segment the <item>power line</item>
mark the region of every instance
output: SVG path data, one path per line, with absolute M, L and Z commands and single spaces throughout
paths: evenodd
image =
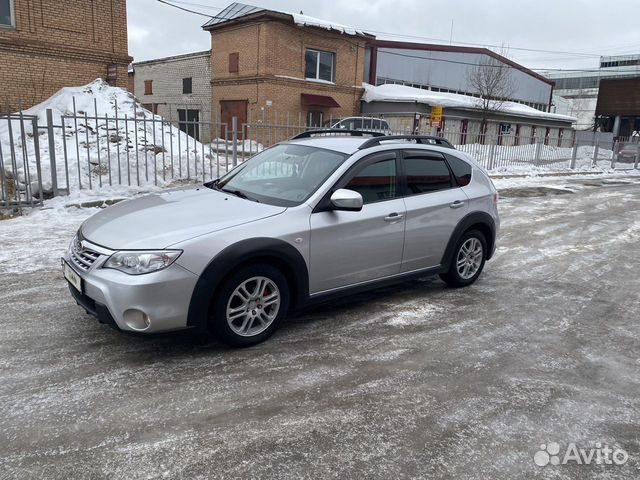
M 182 5 L 186 5 L 195 7 L 199 7 L 207 9 L 218 10 L 220 11 L 225 9 L 227 7 L 220 7 L 209 5 L 198 3 L 190 2 L 179 0 L 171 0 L 171 3 Z
M 220 17 L 189 9 L 173 4 L 176 3 L 220 10 L 224 10 L 223 8 L 179 0 L 175 0 L 171 3 L 165 0 L 156 0 L 159 2 L 187 12 L 213 19 Z M 481 64 L 442 59 L 427 58 L 408 54 L 404 54 L 396 52 L 383 52 L 389 54 L 411 58 L 416 58 L 426 60 L 457 64 L 462 64 L 474 66 L 484 66 L 498 68 L 516 68 L 509 65 L 504 65 Z M 513 50 L 560 55 L 591 57 L 589 58 L 598 57 L 602 55 L 577 52 L 571 52 L 535 49 L 509 46 L 508 49 Z M 374 30 L 358 27 L 352 27 L 359 30 L 402 38 L 411 38 L 432 41 L 447 42 L 447 40 L 427 37 L 400 34 Z M 456 44 L 479 47 L 502 48 L 502 46 L 487 44 L 481 44 L 470 42 L 465 42 L 457 41 Z M 567 70 L 551 68 L 537 68 L 528 70 L 543 71 L 565 71 L 578 72 L 591 70 Z M 314 23 L 306 23 L 307 26 L 314 26 Z M 353 45 L 358 45 L 352 42 Z
M 209 18 L 215 18 L 211 15 L 210 15 L 200 12 L 182 7 L 181 6 L 170 3 L 164 0 L 157 0 L 158 2 L 181 10 L 190 13 L 195 14 Z

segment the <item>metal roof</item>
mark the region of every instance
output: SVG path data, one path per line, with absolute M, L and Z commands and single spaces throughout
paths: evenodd
M 232 20 L 258 12 L 265 11 L 264 8 L 257 7 L 236 2 L 235 1 L 202 26 L 205 28 Z

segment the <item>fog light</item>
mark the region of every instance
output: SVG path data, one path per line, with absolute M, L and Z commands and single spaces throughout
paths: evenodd
M 151 321 L 147 314 L 139 310 L 135 309 L 131 309 L 124 312 L 124 321 L 130 328 L 138 331 L 142 331 L 147 329 L 150 325 Z

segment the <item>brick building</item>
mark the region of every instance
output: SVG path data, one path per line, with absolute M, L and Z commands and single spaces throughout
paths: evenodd
M 222 122 L 231 124 L 231 117 L 236 116 L 240 123 L 253 119 L 268 118 L 274 120 L 273 112 L 310 125 L 319 125 L 324 118 L 355 115 L 359 112 L 364 77 L 365 45 L 372 36 L 352 28 L 301 15 L 283 13 L 237 3 L 233 3 L 202 27 L 212 35 L 212 109 L 219 110 Z
M 211 123 L 211 50 L 133 63 L 133 92 L 145 107 L 168 120 L 193 137 L 206 143 L 216 136 L 215 128 Z
M 0 95 L 10 103 L 10 110 L 17 109 L 20 98 L 25 108 L 41 102 L 63 87 L 82 85 L 101 77 L 116 86 L 127 88 L 127 66 L 131 59 L 128 54 L 126 0 L 78 0 L 62 2 L 53 0 L 0 0 Z M 0 111 L 6 110 L 6 100 L 0 97 Z

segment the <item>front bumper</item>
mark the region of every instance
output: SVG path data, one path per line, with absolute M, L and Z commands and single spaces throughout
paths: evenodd
M 101 247 L 92 245 L 85 240 L 84 246 L 100 254 L 95 263 L 85 270 L 79 267 L 69 251 L 63 258 L 82 279 L 82 292 L 78 291 L 73 285 L 69 284 L 70 291 L 75 300 L 88 313 L 96 317 L 102 322 L 126 331 L 153 333 L 183 329 L 187 328 L 187 320 L 189 305 L 194 288 L 198 279 L 196 275 L 176 263 L 163 270 L 143 275 L 129 275 L 113 269 L 100 268 L 112 253 Z M 143 312 L 149 319 L 148 326 L 134 328 L 125 315 L 125 312 L 133 310 Z

